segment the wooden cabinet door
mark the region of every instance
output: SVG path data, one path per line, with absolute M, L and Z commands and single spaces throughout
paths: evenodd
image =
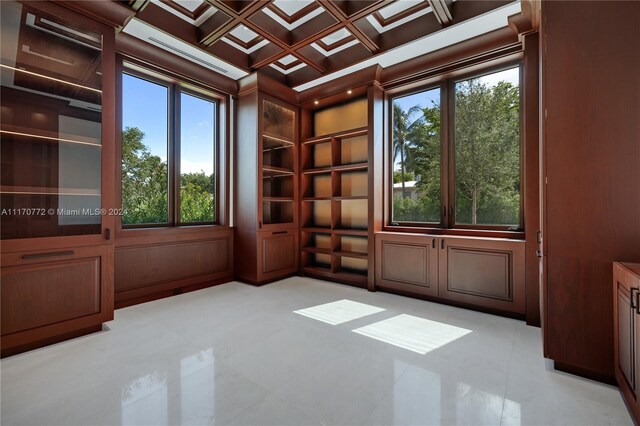
M 375 283 L 382 288 L 387 288 L 421 294 L 434 297 L 438 296 L 438 254 L 436 238 L 425 235 L 382 233 L 376 233 Z
M 258 281 L 273 279 L 284 276 L 297 271 L 297 230 L 293 229 L 288 230 L 265 232 L 259 233 L 258 238 L 258 248 L 259 274 Z
M 636 329 L 638 315 L 636 314 L 629 290 L 622 285 L 618 284 L 617 297 L 618 318 L 617 319 L 618 327 L 617 331 L 618 335 L 618 366 L 630 388 L 634 391 L 636 390 L 636 359 L 635 349 Z M 635 290 L 633 296 L 635 298 Z
M 639 396 L 640 380 L 640 308 L 640 264 L 622 263 L 615 262 L 613 266 L 614 334 L 614 371 L 621 392 L 636 423 L 640 422 L 640 400 Z
M 524 281 L 525 273 L 524 258 L 525 242 L 499 239 L 487 239 L 456 237 L 438 238 L 439 278 L 438 282 L 439 286 L 438 293 L 440 298 L 502 311 L 518 313 L 524 313 L 525 305 L 525 294 Z
M 109 245 L 42 251 L 3 253 L 2 260 L 0 292 L 1 316 L 2 350 L 10 349 L 95 326 L 113 319 L 113 248 Z

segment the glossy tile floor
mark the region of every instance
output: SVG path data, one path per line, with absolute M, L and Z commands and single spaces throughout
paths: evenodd
M 354 425 L 427 424 L 511 425 L 530 424 L 632 424 L 616 388 L 546 369 L 541 353 L 540 329 L 525 326 L 523 322 L 422 301 L 304 278 L 292 278 L 260 287 L 232 283 L 116 311 L 115 320 L 107 324 L 110 330 L 5 359 L 1 363 L 1 419 L 3 425 L 176 424 L 294 425 L 335 424 Z

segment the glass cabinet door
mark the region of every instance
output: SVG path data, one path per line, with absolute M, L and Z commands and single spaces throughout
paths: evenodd
M 13 1 L 1 1 L 1 89 L 0 148 L 1 164 L 0 185 L 1 205 L 1 239 L 8 239 L 70 235 L 100 234 L 101 230 L 101 165 L 102 153 L 101 130 L 102 115 L 101 98 L 102 81 L 101 64 L 102 36 Z
M 262 139 L 261 143 L 262 151 L 262 222 L 264 225 L 294 223 L 294 185 L 295 143 L 295 111 L 284 107 L 268 100 L 263 100 L 262 109 Z

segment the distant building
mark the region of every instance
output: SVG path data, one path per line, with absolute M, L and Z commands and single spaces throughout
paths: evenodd
M 404 185 L 404 198 L 409 198 L 414 200 L 418 200 L 418 190 L 416 186 L 417 181 L 406 181 Z M 394 183 L 393 188 L 394 198 L 403 198 L 403 192 L 402 183 Z

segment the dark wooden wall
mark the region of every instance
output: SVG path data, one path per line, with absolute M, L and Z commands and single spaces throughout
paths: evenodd
M 640 2 L 589 2 L 555 1 L 542 3 L 542 63 L 543 171 L 546 182 L 544 186 L 544 243 L 546 272 L 543 289 L 545 355 L 555 360 L 557 367 L 610 381 L 613 376 L 613 306 L 611 287 L 613 261 L 640 262 Z

